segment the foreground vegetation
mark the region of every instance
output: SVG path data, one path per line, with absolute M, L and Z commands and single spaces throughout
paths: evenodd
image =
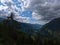
M 46 29 L 45 31 L 45 29 L 37 33 L 32 33 L 34 34 L 30 35 L 26 33 L 21 31 L 22 30 L 21 27 L 18 26 L 20 25 L 17 21 L 13 20 L 12 14 L 11 17 L 7 19 L 2 21 L 1 23 L 0 21 L 0 45 L 60 45 L 60 33 L 56 33 L 56 32 L 57 31 L 53 32 L 49 29 Z M 45 35 L 47 33 L 49 35 Z M 46 33 L 45 32 L 46 30 Z

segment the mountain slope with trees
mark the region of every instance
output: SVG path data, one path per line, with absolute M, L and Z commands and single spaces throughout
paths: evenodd
M 33 44 L 33 39 L 30 37 L 31 36 L 21 31 L 22 30 L 20 26 L 19 28 L 20 23 L 16 22 L 18 21 L 13 20 L 13 18 L 12 14 L 13 16 L 12 12 L 10 17 L 7 18 L 9 19 L 6 19 L 1 22 L 0 23 L 0 45 L 23 45 L 28 43 L 29 44 Z
M 47 45 L 60 45 L 60 18 L 55 18 L 57 19 L 54 19 L 48 23 L 41 27 L 43 28 L 40 29 L 39 36 L 41 42 L 43 39 L 43 43 Z

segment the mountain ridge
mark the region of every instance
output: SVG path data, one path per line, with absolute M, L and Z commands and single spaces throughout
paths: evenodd
M 39 31 L 39 29 L 41 28 L 42 25 L 39 25 L 39 24 L 22 23 L 22 22 L 17 22 L 16 20 L 13 20 L 13 22 L 10 20 L 9 19 L 7 20 L 7 19 L 3 19 L 2 21 L 0 20 L 0 24 L 3 20 L 8 21 L 6 23 L 11 26 L 13 24 L 15 25 L 13 26 L 15 29 L 20 29 L 21 28 L 23 32 L 29 33 L 30 34 L 31 32 L 28 31 Z M 17 24 L 19 24 L 18 27 Z M 14 23 L 16 23 L 14 24 Z M 1 18 L 2 19 L 2 18 Z M 16 24 L 16 25 L 15 24 Z M 15 27 L 16 26 L 16 27 Z
M 60 35 L 59 36 L 60 30 L 60 18 L 55 18 L 57 19 L 54 19 L 48 23 L 43 26 L 42 27 L 40 30 L 40 35 L 44 36 L 43 39 L 44 37 L 49 38 L 55 38 L 60 39 L 60 38 L 58 38 Z

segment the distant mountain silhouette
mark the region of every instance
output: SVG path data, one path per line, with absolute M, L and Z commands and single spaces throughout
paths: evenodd
M 31 34 L 29 33 L 33 33 L 30 31 L 39 31 L 39 30 L 42 26 L 43 25 L 35 24 L 23 23 L 15 21 L 14 19 L 13 22 L 10 20 L 6 20 L 6 19 L 3 21 L 7 22 L 7 25 L 12 26 L 12 24 L 14 28 L 17 29 L 22 29 L 23 32 Z M 18 23 L 18 27 L 17 25 Z M 1 21 L 1 23 L 2 23 L 2 22 Z
M 5 25 L 11 26 L 12 28 L 12 24 L 14 29 L 19 29 L 17 30 L 22 29 L 20 30 L 26 33 L 31 34 L 35 31 L 39 31 L 42 26 L 43 25 L 36 24 L 32 24 L 26 23 L 18 22 L 14 20 L 13 19 L 13 23 L 12 20 L 7 19 L 9 20 L 5 19 L 5 20 L 3 19 L 2 21 L 2 19 L 1 17 L 1 22 L 0 23 L 3 23 L 3 20 L 4 20 L 4 24 L 6 21 L 7 24 Z
M 60 44 L 60 18 L 54 19 L 50 22 L 46 24 L 43 26 L 37 24 L 33 24 L 25 23 L 18 22 L 14 20 L 12 15 L 13 15 L 12 13 L 11 16 L 6 19 L 2 20 L 0 23 L 0 45 L 55 45 L 56 43 L 56 45 Z
M 28 43 L 29 44 L 33 44 L 33 39 L 30 37 L 31 36 L 22 31 L 22 28 L 20 26 L 21 23 L 20 23 L 16 21 L 12 19 L 14 18 L 9 17 L 9 19 L 6 19 L 0 22 L 0 45 L 23 45 Z
M 25 23 L 20 23 L 21 29 L 22 27 L 23 32 L 25 32 L 29 34 L 30 34 L 35 31 L 39 31 L 39 29 L 40 29 L 42 25 L 37 24 L 33 24 Z
M 59 38 L 60 40 L 59 36 L 60 38 L 60 18 L 56 18 L 58 19 L 54 19 L 48 23 L 43 26 L 42 27 L 40 31 L 40 35 L 42 35 L 43 39 L 45 37 L 52 38 L 53 38 L 53 37 L 58 39 Z
M 10 17 L 7 17 L 7 19 L 3 19 L 0 23 L 0 42 L 2 42 L 2 44 L 7 45 L 14 45 L 14 44 L 19 45 L 29 44 L 33 44 L 35 41 L 34 42 L 35 38 L 34 35 L 33 37 L 34 31 L 38 31 L 41 27 L 40 26 L 42 25 L 34 24 L 30 24 L 18 22 L 14 20 L 12 15 L 13 15 L 12 13 Z M 36 33 L 35 36 L 37 36 Z M 2 19 L 2 18 L 1 17 L 1 19 Z M 30 36 L 30 34 L 31 34 L 31 35 Z M 1 39 L 2 39 L 2 40 L 1 41 Z M 13 43 L 13 44 L 12 44 L 12 43 Z

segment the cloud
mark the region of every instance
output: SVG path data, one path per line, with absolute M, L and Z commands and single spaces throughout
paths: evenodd
M 3 10 L 8 8 L 9 7 L 0 5 L 0 10 Z
M 12 11 L 13 9 L 14 12 L 18 12 L 19 14 L 23 12 L 24 10 L 25 12 L 25 8 L 29 7 L 30 1 L 31 0 L 7 0 L 9 1 L 5 0 L 0 0 L 0 2 L 4 5 L 2 6 L 6 6 L 10 9 L 7 10 Z
M 36 12 L 33 12 L 32 14 L 32 18 L 35 18 L 33 19 L 38 20 L 42 18 L 43 17 Z
M 31 18 L 28 17 L 23 17 L 19 14 L 21 13 L 26 9 L 24 8 L 28 7 L 27 1 L 29 4 L 28 0 L 7 0 L 9 1 L 5 0 L 0 0 L 0 2 L 4 5 L 0 5 L 0 17 L 3 17 L 4 18 L 10 15 L 11 10 L 15 15 L 14 19 L 20 22 L 30 23 L 29 19 Z M 14 3 L 14 1 L 15 1 L 15 2 Z
M 27 17 L 23 17 L 18 15 L 15 15 L 14 20 L 15 20 L 19 22 L 30 23 L 29 19 L 31 18 Z
M 24 7 L 27 8 L 29 7 L 30 1 L 31 0 L 22 0 L 24 3 Z
M 38 22 L 42 21 L 46 23 L 52 20 L 52 19 L 60 17 L 60 1 L 58 0 L 31 0 L 30 2 L 30 6 L 26 9 L 29 9 L 33 11 L 32 17 L 36 19 L 37 19 Z
M 7 1 L 7 0 L 0 0 L 0 1 L 3 4 L 3 6 L 2 5 L 0 5 L 0 14 L 1 14 L 1 12 L 4 14 L 5 13 L 7 14 L 8 11 L 8 15 L 11 11 L 14 12 L 15 14 L 17 14 L 15 18 L 17 21 L 21 21 L 21 22 L 27 22 L 27 23 L 39 23 L 39 24 L 44 24 L 52 20 L 52 19 L 60 17 L 60 0 L 16 0 L 16 1 L 14 0 L 14 1 L 13 0 L 9 0 Z M 21 14 L 23 11 L 29 10 L 32 11 L 32 17 L 22 17 Z M 15 1 L 15 2 L 14 1 Z

